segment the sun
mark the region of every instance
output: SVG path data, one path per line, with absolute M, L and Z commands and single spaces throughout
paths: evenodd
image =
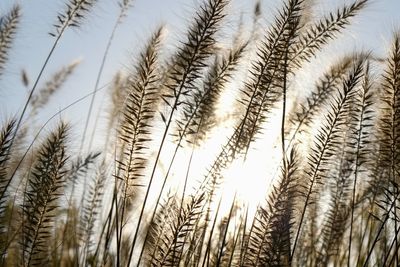
M 227 165 L 227 167 L 221 173 L 221 178 L 216 187 L 213 198 L 214 199 L 212 207 L 216 209 L 220 199 L 220 214 L 228 214 L 234 198 L 237 205 L 243 205 L 247 207 L 249 215 L 254 214 L 258 206 L 265 204 L 265 197 L 270 190 L 272 185 L 279 177 L 281 170 L 280 168 L 282 156 L 280 135 L 282 114 L 279 111 L 270 113 L 272 114 L 268 121 L 263 126 L 262 134 L 260 134 L 250 148 L 245 156 L 238 157 Z M 208 170 L 214 163 L 231 133 L 227 125 L 231 124 L 231 121 L 226 121 L 213 130 L 213 134 L 199 147 L 187 146 L 180 149 L 174 159 L 173 165 L 168 175 L 168 184 L 171 192 L 177 190 L 179 195 L 185 190 L 185 194 L 189 195 L 197 189 L 206 178 Z M 166 177 L 173 153 L 176 147 L 176 143 L 170 142 L 165 149 L 165 154 L 160 165 L 162 170 L 159 174 L 158 182 L 153 188 L 160 188 L 162 181 Z

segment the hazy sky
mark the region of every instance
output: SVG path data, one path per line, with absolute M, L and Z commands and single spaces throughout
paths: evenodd
M 27 95 L 27 89 L 23 87 L 20 81 L 21 70 L 25 69 L 32 80 L 35 78 L 54 40 L 47 33 L 53 30 L 52 24 L 56 22 L 57 13 L 64 10 L 66 0 L 22 0 L 18 1 L 6 0 L 0 0 L 0 12 L 4 13 L 15 3 L 21 3 L 23 16 L 19 32 L 5 73 L 0 80 L 0 119 L 4 120 L 20 110 Z M 83 60 L 75 75 L 57 95 L 45 111 L 44 115 L 46 119 L 58 110 L 80 97 L 92 91 L 98 69 L 105 46 L 118 12 L 117 0 L 100 0 L 93 11 L 84 22 L 82 28 L 78 30 L 69 30 L 62 39 L 42 79 L 42 84 L 49 75 L 61 67 L 78 58 Z M 194 7 L 199 4 L 202 0 L 135 0 L 128 16 L 118 30 L 106 66 L 101 84 L 108 83 L 118 69 L 128 67 L 133 56 L 137 56 L 144 43 L 157 26 L 163 24 L 167 25 L 170 41 L 181 40 L 184 32 L 184 26 L 194 13 Z M 396 29 L 400 29 L 400 0 L 372 0 L 370 6 L 358 17 L 354 21 L 353 27 L 343 35 L 330 58 L 336 57 L 335 53 L 341 51 L 345 47 L 350 50 L 355 48 L 372 49 L 380 55 L 384 55 L 385 48 L 390 41 L 392 32 Z M 241 14 L 246 18 L 250 18 L 256 0 L 234 0 L 229 10 L 228 24 L 234 29 Z M 89 99 L 68 110 L 63 116 L 72 120 L 74 124 L 82 124 L 85 118 L 82 114 L 89 104 Z M 261 0 L 264 20 L 260 22 L 266 29 L 272 18 L 272 13 L 281 2 L 277 0 Z M 325 14 L 334 7 L 350 1 L 342 0 L 322 0 L 320 5 L 315 8 L 317 14 Z M 102 94 L 99 94 L 98 101 L 102 100 Z

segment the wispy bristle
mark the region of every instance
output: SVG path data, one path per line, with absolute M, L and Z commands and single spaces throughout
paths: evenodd
M 133 4 L 133 1 L 135 0 L 120 0 L 118 3 L 118 4 L 120 8 L 120 13 L 119 22 L 126 16 L 129 9 Z
M 342 8 L 328 14 L 329 15 L 319 21 L 314 25 L 309 26 L 299 37 L 298 43 L 293 47 L 292 56 L 290 60 L 293 65 L 301 66 L 301 60 L 309 61 L 312 56 L 316 54 L 319 50 L 331 40 L 335 38 L 338 33 L 339 33 L 350 24 L 350 19 L 358 14 L 367 4 L 368 0 L 355 0 L 352 4 L 343 6 Z
M 1 130 L 0 135 L 0 214 L 2 214 L 4 210 L 4 205 L 6 201 L 6 194 L 5 190 L 7 189 L 7 185 L 9 181 L 8 176 L 8 165 L 10 158 L 10 145 L 12 141 L 12 136 L 13 138 L 16 122 L 14 119 L 7 122 Z
M 65 165 L 67 160 L 66 149 L 68 127 L 65 123 L 61 123 L 56 131 L 51 133 L 45 141 L 40 147 L 35 160 L 28 183 L 28 187 L 25 192 L 25 197 L 26 201 L 21 207 L 24 213 L 24 221 L 22 241 L 23 247 L 21 258 L 25 259 L 26 266 L 40 265 L 47 264 L 49 255 L 45 252 L 52 232 L 55 219 L 54 215 L 59 205 L 58 200 L 62 194 L 62 191 L 65 184 Z
M 91 10 L 98 0 L 70 0 L 66 5 L 66 9 L 64 13 L 59 13 L 58 17 L 58 22 L 54 24 L 55 29 L 56 33 L 51 32 L 50 35 L 54 36 L 62 34 L 67 27 L 76 27 L 76 28 L 80 27 L 82 22 Z
M 21 72 L 21 78 L 22 84 L 26 87 L 28 87 L 30 83 L 30 81 L 27 71 L 24 69 L 22 69 Z
M 8 59 L 10 49 L 12 45 L 13 40 L 15 36 L 20 19 L 21 14 L 20 13 L 20 9 L 19 5 L 15 5 L 10 12 L 0 18 L 0 75 L 3 73 L 5 65 Z
M 33 109 L 32 113 L 35 114 L 38 110 L 42 108 L 47 104 L 53 94 L 54 94 L 62 87 L 67 80 L 73 73 L 76 67 L 81 63 L 78 59 L 70 64 L 64 67 L 52 75 L 51 79 L 45 83 L 45 84 L 37 93 L 33 95 L 30 103 Z

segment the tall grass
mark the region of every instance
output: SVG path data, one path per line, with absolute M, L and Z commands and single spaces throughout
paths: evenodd
M 54 43 L 30 90 L 22 112 L 3 122 L 0 131 L 0 236 L 1 266 L 328 266 L 399 266 L 399 257 L 400 131 L 400 33 L 395 33 L 386 58 L 378 60 L 373 51 L 355 51 L 318 66 L 326 71 L 319 77 L 313 76 L 313 86 L 306 91 L 296 77 L 326 51 L 328 46 L 369 4 L 369 0 L 353 0 L 323 16 L 310 13 L 319 1 L 283 0 L 270 25 L 262 25 L 261 2 L 256 3 L 252 25 L 248 27 L 242 22 L 232 34 L 230 0 L 204 0 L 193 13 L 190 26 L 173 51 L 163 49 L 167 26 L 158 27 L 138 53 L 138 60 L 127 62 L 128 70 L 116 70 L 114 80 L 108 86 L 111 102 L 104 109 L 108 112 L 106 132 L 96 136 L 97 128 L 89 129 L 96 93 L 101 89 L 100 82 L 117 28 L 128 14 L 133 1 L 119 1 L 120 9 L 100 63 L 92 92 L 55 114 L 52 118 L 85 98 L 91 99 L 84 127 L 78 143 L 74 141 L 74 127 L 62 121 L 52 130 L 47 128 L 48 121 L 38 131 L 33 123 L 58 89 L 78 71 L 76 61 L 54 73 L 40 90 L 38 85 L 49 61 L 64 33 L 69 27 L 79 27 L 97 1 L 70 0 L 58 15 L 53 31 Z M 0 75 L 7 75 L 6 69 L 13 61 L 11 54 L 21 15 L 20 6 L 15 6 L 0 18 Z M 265 177 L 255 187 L 265 187 L 263 200 L 245 199 L 241 191 L 255 181 L 252 176 Z M 256 150 L 264 154 L 255 164 L 265 166 L 265 173 L 239 170 L 256 160 L 251 154 Z M 266 149 L 261 141 L 271 139 L 273 129 L 278 137 L 274 144 L 278 149 Z M 232 179 L 244 180 L 233 190 L 228 189 Z M 32 123 L 22 123 L 27 112 Z M 199 154 L 206 154 L 206 160 L 199 162 Z M 235 169 L 241 177 L 231 177 Z M 250 35 L 245 33 L 246 28 L 252 28 Z M 25 74 L 24 85 L 30 86 Z M 102 144 L 92 150 L 93 143 Z

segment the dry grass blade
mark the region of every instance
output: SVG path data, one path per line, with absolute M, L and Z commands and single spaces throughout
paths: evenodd
M 90 186 L 87 194 L 85 197 L 85 203 L 81 220 L 80 219 L 82 233 L 81 237 L 83 242 L 81 258 L 81 262 L 82 266 L 85 266 L 90 258 L 94 243 L 94 239 L 96 222 L 99 218 L 101 208 L 102 200 L 104 193 L 104 188 L 106 180 L 106 171 L 105 166 L 103 163 L 99 168 L 99 173 L 97 173 Z
M 30 104 L 32 107 L 32 114 L 34 115 L 49 102 L 51 96 L 55 94 L 64 84 L 67 80 L 73 73 L 75 69 L 80 63 L 79 59 L 78 61 L 74 61 L 70 64 L 62 68 L 58 71 L 52 75 L 51 79 L 45 83 L 43 87 L 39 89 L 39 91 L 35 94 L 32 97 Z
M 294 147 L 290 153 L 289 159 L 284 169 L 282 169 L 282 178 L 279 184 L 273 186 L 272 191 L 267 200 L 267 204 L 263 207 L 259 208 L 249 234 L 249 242 L 246 246 L 243 257 L 244 259 L 243 266 L 290 266 L 290 255 L 292 228 L 294 219 L 293 214 L 295 198 L 298 196 L 298 185 L 297 181 L 298 163 L 298 155 Z
M 160 241 L 155 249 L 156 253 L 152 255 L 151 262 L 151 266 L 179 266 L 179 260 L 180 258 L 187 240 L 187 236 L 193 231 L 194 223 L 197 219 L 202 216 L 202 203 L 204 199 L 204 194 L 197 198 L 192 196 L 189 201 L 182 210 L 182 211 L 178 208 L 170 210 L 172 219 L 169 225 L 165 225 L 168 230 L 163 232 Z
M 370 63 L 368 62 L 366 68 L 362 85 L 357 95 L 357 100 L 353 114 L 351 119 L 357 124 L 351 136 L 351 142 L 349 142 L 349 146 L 353 149 L 355 159 L 354 162 L 354 176 L 351 201 L 351 212 L 350 225 L 348 267 L 352 259 L 351 255 L 353 236 L 353 227 L 356 197 L 357 188 L 359 177 L 364 178 L 363 174 L 368 168 L 372 162 L 370 158 L 372 151 L 372 135 L 374 131 L 373 124 L 376 114 L 374 110 L 374 96 L 372 88 L 373 86 L 371 79 Z
M 319 253 L 318 253 L 316 261 L 322 265 L 320 266 L 329 266 L 329 264 L 340 265 L 341 248 L 345 247 L 342 242 L 346 229 L 346 223 L 349 217 L 351 209 L 348 204 L 351 190 L 351 178 L 353 171 L 352 166 L 354 162 L 354 154 L 347 151 L 346 143 L 350 137 L 346 136 L 343 147 L 338 157 L 337 156 L 338 166 L 334 170 L 334 174 L 332 178 L 327 181 L 328 188 L 326 193 L 329 195 L 329 201 L 327 201 L 328 209 L 324 214 L 322 225 L 322 229 L 319 237 L 320 245 L 318 248 Z M 346 134 L 352 136 L 355 127 L 350 127 Z
M 342 59 L 337 63 L 332 66 L 317 82 L 315 86 L 315 91 L 312 91 L 310 96 L 306 100 L 305 102 L 300 105 L 300 110 L 294 112 L 293 117 L 289 120 L 297 126 L 294 131 L 292 139 L 293 139 L 299 130 L 304 126 L 309 126 L 313 119 L 314 115 L 318 113 L 321 109 L 326 101 L 339 86 L 343 76 L 351 65 L 351 64 L 354 59 L 348 56 Z
M 171 64 L 171 69 L 168 73 L 168 79 L 166 83 L 167 91 L 163 94 L 164 102 L 174 110 L 184 102 L 182 98 L 193 93 L 191 92 L 195 87 L 195 81 L 202 76 L 200 72 L 205 66 L 207 58 L 212 55 L 216 43 L 215 36 L 221 21 L 225 17 L 224 10 L 228 2 L 225 0 L 208 0 L 204 6 L 201 6 L 201 12 L 195 17 L 194 22 L 187 35 L 187 40 L 184 44 L 178 51 L 174 57 Z
M 58 17 L 58 22 L 54 24 L 55 29 L 56 33 L 51 33 L 49 34 L 55 37 L 58 35 L 62 35 L 66 28 L 70 26 L 78 28 L 85 17 L 89 13 L 91 8 L 95 5 L 98 0 L 68 0 L 66 9 L 64 13 L 59 13 Z
M 9 51 L 11 48 L 13 40 L 17 31 L 18 26 L 20 19 L 21 14 L 19 5 L 15 5 L 6 15 L 1 16 L 0 21 L 0 76 L 3 72 L 9 55 Z
M 225 56 L 221 59 L 216 58 L 214 63 L 211 67 L 202 87 L 198 88 L 194 88 L 192 95 L 192 99 L 185 104 L 183 108 L 183 118 L 177 122 L 179 143 L 182 138 L 186 137 L 189 143 L 200 142 L 205 139 L 205 136 L 217 122 L 214 114 L 219 97 L 224 87 L 231 79 L 238 67 L 239 62 L 245 51 L 246 44 L 244 44 L 235 49 L 232 49 L 227 56 Z
M 134 74 L 129 77 L 127 83 L 128 95 L 125 104 L 123 108 L 122 121 L 120 125 L 120 146 L 122 150 L 122 155 L 118 162 L 118 171 L 116 175 L 124 184 L 124 188 L 123 197 L 126 201 L 130 197 L 128 192 L 132 191 L 133 187 L 138 186 L 137 179 L 142 178 L 142 170 L 144 169 L 146 160 L 145 150 L 149 148 L 149 143 L 151 140 L 151 135 L 152 121 L 156 112 L 157 104 L 157 100 L 159 96 L 158 83 L 160 78 L 157 74 L 158 66 L 158 50 L 162 33 L 162 27 L 155 32 L 145 51 L 141 56 L 141 61 L 136 75 Z
M 120 8 L 120 14 L 117 23 L 121 23 L 123 18 L 126 16 L 129 9 L 133 4 L 133 1 L 135 0 L 120 0 L 118 3 L 118 4 Z
M 22 208 L 24 215 L 23 228 L 22 253 L 23 265 L 28 266 L 42 264 L 47 264 L 49 260 L 49 256 L 47 247 L 51 234 L 56 212 L 59 206 L 58 200 L 62 193 L 65 182 L 65 171 L 64 167 L 67 159 L 66 151 L 67 125 L 61 123 L 57 130 L 51 133 L 47 140 L 43 143 L 38 152 L 31 174 L 27 191 L 25 193 L 26 200 Z
M 120 127 L 119 125 L 122 156 L 118 160 L 116 177 L 123 183 L 120 219 L 121 225 L 119 231 L 120 240 L 122 240 L 123 225 L 126 223 L 125 214 L 131 204 L 135 194 L 134 190 L 143 183 L 139 179 L 143 177 L 143 171 L 147 162 L 146 150 L 149 148 L 149 144 L 152 139 L 151 132 L 152 125 L 151 124 L 155 114 L 160 93 L 158 88 L 160 77 L 158 73 L 158 51 L 162 36 L 162 28 L 159 28 L 154 34 L 146 48 L 145 52 L 141 53 L 141 61 L 138 66 L 137 73 L 128 78 L 127 85 L 129 92 L 123 111 L 123 117 Z
M 350 25 L 349 19 L 357 15 L 367 4 L 369 0 L 355 0 L 352 4 L 343 6 L 335 12 L 331 12 L 328 16 L 322 19 L 317 23 L 308 27 L 299 37 L 299 42 L 294 46 L 290 60 L 292 64 L 300 67 L 303 60 L 307 61 L 319 51 L 322 47 L 324 45 L 328 44 L 330 40 L 334 39 L 338 33 L 340 33 L 346 26 Z
M 241 121 L 238 126 L 238 131 L 236 143 L 233 154 L 236 155 L 236 150 L 246 154 L 250 145 L 255 139 L 256 135 L 260 132 L 262 123 L 266 121 L 273 105 L 286 93 L 287 76 L 291 71 L 288 62 L 290 48 L 294 43 L 300 29 L 301 25 L 300 23 L 304 6 L 304 1 L 300 0 L 291 0 L 285 2 L 283 7 L 276 17 L 257 52 L 257 59 L 252 64 L 250 79 L 242 90 L 242 95 L 239 101 L 245 106 L 246 110 Z
M 400 161 L 400 144 L 399 140 L 400 136 L 400 114 L 399 116 L 400 108 L 400 34 L 397 34 L 394 39 L 391 53 L 387 61 L 387 65 L 382 84 L 383 89 L 382 98 L 383 106 L 381 112 L 380 135 L 382 153 L 386 158 L 382 161 L 391 170 L 389 179 L 396 182 L 399 181 L 398 168 Z
M 13 132 L 15 128 L 16 121 L 13 119 L 6 123 L 5 124 L 1 130 L 0 135 L 0 188 L 1 196 L 3 197 L 4 195 L 4 182 L 7 178 L 6 166 L 10 158 L 9 150 L 13 134 Z M 3 198 L 2 198 L 1 197 L 0 202 L 1 204 L 3 202 Z
M 325 177 L 328 169 L 330 159 L 338 150 L 338 145 L 342 137 L 342 133 L 340 129 L 346 122 L 345 115 L 348 108 L 350 99 L 354 96 L 355 88 L 358 84 L 362 75 L 364 60 L 362 57 L 356 61 L 353 68 L 347 78 L 343 82 L 342 88 L 337 97 L 331 104 L 331 109 L 325 117 L 325 122 L 317 135 L 315 144 L 309 156 L 309 166 L 306 174 L 309 179 L 309 183 L 305 198 L 304 204 L 300 216 L 298 227 L 291 254 L 291 258 L 293 258 L 305 215 L 309 204 L 315 191 L 316 186 L 321 183 L 321 179 Z
M 15 130 L 16 120 L 11 120 L 6 123 L 1 130 L 0 135 L 0 191 L 1 195 L 0 202 L 0 234 L 3 235 L 6 228 L 5 223 L 3 220 L 6 214 L 5 213 L 7 205 L 8 198 L 8 194 L 6 191 L 6 186 L 9 181 L 9 177 L 8 170 L 10 162 L 11 155 L 10 154 L 10 146 L 14 130 Z M 0 249 L 2 253 L 6 246 L 7 241 L 2 238 L 0 241 Z
M 381 115 L 379 127 L 379 136 L 381 148 L 380 148 L 383 158 L 382 163 L 387 172 L 387 184 L 390 182 L 398 184 L 400 181 L 400 129 L 400 34 L 396 32 L 394 38 L 389 56 L 386 62 L 386 68 L 383 76 L 382 89 L 382 100 Z M 394 222 L 394 232 L 396 232 L 398 225 L 397 219 Z M 396 252 L 395 264 L 399 264 L 400 260 Z M 397 217 L 397 207 L 394 210 L 394 216 Z M 396 237 L 395 242 L 397 248 L 399 244 Z

